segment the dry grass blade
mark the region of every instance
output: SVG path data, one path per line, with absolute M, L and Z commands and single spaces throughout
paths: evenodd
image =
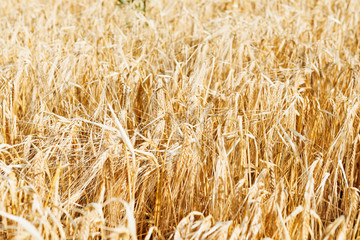
M 7 218 L 17 223 L 29 233 L 33 238 L 38 240 L 42 240 L 43 238 L 39 232 L 38 231 L 36 227 L 27 220 L 23 218 L 16 216 L 6 212 L 0 211 L 0 215 L 5 218 Z

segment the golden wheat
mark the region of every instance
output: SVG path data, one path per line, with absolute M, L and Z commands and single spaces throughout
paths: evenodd
M 2 0 L 0 11 L 0 239 L 296 239 L 358 239 L 360 235 L 359 193 L 360 187 L 360 118 L 360 2 L 355 0 L 247 0 L 147 0 L 145 12 L 136 7 L 137 0 L 119 6 L 113 0 Z

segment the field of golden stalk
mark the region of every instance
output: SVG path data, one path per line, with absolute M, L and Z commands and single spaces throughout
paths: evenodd
M 129 3 L 119 7 L 116 0 L 1 0 L 0 8 L 0 239 L 315 239 L 360 239 L 359 195 L 360 181 L 360 57 L 360 0 L 177 0 L 148 0 L 145 13 Z

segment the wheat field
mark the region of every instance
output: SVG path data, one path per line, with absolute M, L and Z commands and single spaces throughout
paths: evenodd
M 135 2 L 120 5 L 114 0 L 2 0 L 0 8 L 0 239 L 177 239 L 360 239 L 360 216 L 359 212 L 360 164 L 360 1 L 354 0 L 148 0 L 142 11 Z

